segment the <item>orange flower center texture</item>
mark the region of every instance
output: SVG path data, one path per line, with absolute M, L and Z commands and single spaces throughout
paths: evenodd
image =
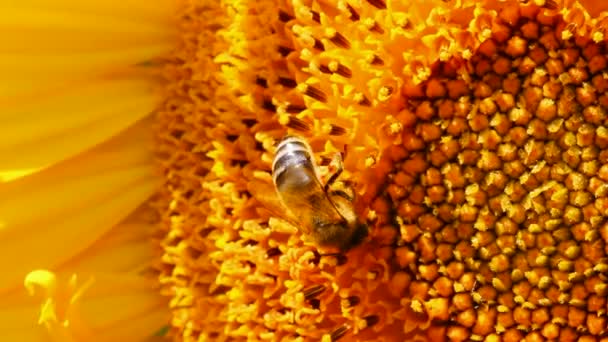
M 402 117 L 405 128 L 403 145 L 390 149 L 394 166 L 386 191 L 388 202 L 378 198 L 377 208 L 389 215 L 394 212 L 399 228 L 398 241 L 403 241 L 395 251 L 395 260 L 403 275 L 407 295 L 436 323 L 443 323 L 448 338 L 453 341 L 482 340 L 491 335 L 504 341 L 518 341 L 524 338 L 577 340 L 583 336 L 602 336 L 607 332 L 606 305 L 608 271 L 606 242 L 608 238 L 608 149 L 607 109 L 606 45 L 583 38 L 565 40 L 555 34 L 558 18 L 521 18 L 484 43 L 466 65 L 470 79 L 464 81 L 449 64 L 439 65 L 435 74 L 412 94 L 408 112 Z
M 166 70 L 171 83 L 168 99 L 160 114 L 162 163 L 167 183 L 159 206 L 166 232 L 161 280 L 173 312 L 171 334 L 184 340 L 357 341 L 451 340 L 508 341 L 530 340 L 599 341 L 607 335 L 608 251 L 608 202 L 607 49 L 600 23 L 592 30 L 580 10 L 561 10 L 554 1 L 514 2 L 462 2 L 457 9 L 442 1 L 389 2 L 373 0 L 357 2 L 270 2 L 190 5 L 184 12 L 184 44 Z M 357 210 L 371 225 L 369 239 L 341 256 L 323 256 L 292 226 L 268 213 L 247 190 L 249 180 L 268 179 L 274 143 L 288 132 L 301 134 L 308 140 L 320 161 L 327 161 L 335 151 L 347 150 L 343 179 L 352 182 L 358 195 Z

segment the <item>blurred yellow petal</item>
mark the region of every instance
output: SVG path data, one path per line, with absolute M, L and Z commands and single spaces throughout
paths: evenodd
M 136 275 L 129 277 L 122 275 L 118 278 L 113 274 L 98 275 L 95 279 L 104 287 L 92 287 L 90 292 L 86 292 L 82 300 L 80 314 L 91 325 L 101 330 L 110 331 L 123 325 L 129 327 L 128 321 L 137 317 L 146 316 L 143 314 L 161 307 L 165 309 L 164 320 L 159 321 L 154 325 L 134 326 L 130 328 L 146 331 L 150 336 L 166 322 L 169 316 L 166 304 L 159 295 L 157 287 L 144 287 L 144 282 Z M 154 315 L 147 319 L 155 322 Z M 111 336 L 117 332 L 107 334 Z
M 40 172 L 8 183 L 0 184 L 0 258 L 4 264 L 4 273 L 0 281 L 0 292 L 15 286 L 32 269 L 55 267 L 84 249 L 130 213 L 152 194 L 158 185 L 150 150 L 152 133 L 150 120 L 144 120 L 115 138 L 79 156 L 48 168 Z M 19 263 L 10 262 L 21 255 Z M 37 252 L 23 255 L 24 250 Z
M 142 63 L 169 51 L 174 45 L 175 26 L 171 16 L 175 1 L 164 0 L 157 2 L 158 8 L 146 15 L 137 11 L 141 4 L 133 9 L 133 2 L 128 2 L 115 9 L 111 6 L 98 2 L 86 4 L 82 7 L 80 2 L 72 1 L 41 5 L 34 1 L 18 1 L 0 6 L 0 29 L 5 33 L 0 40 L 0 70 L 7 79 L 22 80 L 21 84 L 26 84 L 24 78 L 43 79 L 55 83 L 68 79 L 83 79 L 85 73 L 101 74 L 114 69 Z M 48 84 L 31 84 L 34 89 L 44 89 Z M 158 10 L 165 10 L 164 15 L 160 17 Z M 58 79 L 48 79 L 49 74 Z
M 60 161 L 98 144 L 119 132 L 150 113 L 156 105 L 158 100 L 153 90 L 153 84 L 148 78 L 102 81 L 93 82 L 33 101 L 6 106 L 0 115 L 0 153 L 4 158 L 0 158 L 0 170 L 15 168 L 22 169 L 39 168 Z
M 151 337 L 168 322 L 167 300 L 159 295 L 156 274 L 151 268 L 151 263 L 158 259 L 158 251 L 152 237 L 156 230 L 154 216 L 150 216 L 150 210 L 143 206 L 123 222 L 117 225 L 85 250 L 57 268 L 54 273 L 48 270 L 37 270 L 29 273 L 25 278 L 25 288 L 15 290 L 0 296 L 0 328 L 3 337 L 13 336 L 30 341 L 47 341 L 47 328 L 56 341 L 109 341 L 116 340 L 133 341 Z M 25 289 L 35 298 L 27 297 Z
M 3 2 L 9 8 L 47 9 L 48 10 L 68 10 L 77 13 L 95 13 L 101 15 L 109 15 L 122 18 L 129 18 L 135 21 L 147 21 L 157 23 L 155 24 L 168 23 L 174 25 L 174 18 L 175 8 L 178 4 L 178 0 L 156 0 L 152 6 L 147 2 L 139 0 L 106 1 L 102 0 L 91 0 L 86 2 L 75 0 L 57 0 L 52 2 L 45 0 L 7 0 Z
M 158 0 L 152 4 L 136 0 L 123 0 L 119 2 L 62 0 L 8 0 L 0 4 L 0 30 L 4 33 L 0 40 L 0 101 L 0 174 L 0 256 L 4 274 L 0 278 L 0 330 L 3 341 L 135 341 L 152 340 L 168 323 L 167 299 L 160 295 L 156 266 L 159 261 L 157 217 L 146 202 L 158 188 L 160 176 L 155 167 L 153 152 L 153 113 L 159 102 L 160 63 L 175 46 L 177 28 L 175 20 L 177 0 Z
M 15 179 L 15 170 L 37 170 L 75 155 L 111 137 L 153 111 L 158 102 L 157 81 L 152 74 L 159 72 L 153 60 L 166 54 L 174 47 L 176 31 L 173 15 L 176 4 L 174 0 L 162 0 L 146 9 L 140 2 L 128 1 L 115 6 L 99 1 L 82 3 L 76 1 L 44 2 L 31 0 L 0 3 L 0 30 L 4 33 L 0 40 L 0 104 L 3 108 L 0 119 L 0 179 Z
M 9 305 L 3 305 L 0 309 L 0 328 L 2 328 L 2 339 L 6 341 L 45 341 L 47 334 L 46 330 L 38 325 L 38 321 L 40 313 L 40 306 L 39 302 L 29 298 L 24 294 L 14 294 L 2 296 L 2 301 L 6 298 L 14 298 L 19 296 L 20 302 Z
M 32 173 L 38 170 L 38 168 L 22 169 L 23 168 L 17 169 L 15 169 L 11 168 L 10 170 L 2 171 L 0 171 L 0 183 L 5 182 L 6 182 L 19 178 Z
M 78 29 L 79 31 L 76 35 L 84 38 L 85 34 L 92 32 L 102 35 L 106 35 L 106 42 L 110 41 L 106 34 L 129 33 L 126 35 L 132 37 L 138 34 L 155 35 L 157 40 L 167 37 L 171 31 L 165 29 L 164 25 L 169 23 L 150 21 L 135 16 L 127 17 L 114 13 L 105 13 L 98 11 L 89 11 L 71 8 L 59 8 L 51 6 L 47 8 L 23 6 L 11 4 L 7 5 L 0 5 L 2 9 L 2 20 L 0 27 L 6 31 L 16 30 L 21 33 L 32 32 L 36 30 L 43 31 L 48 33 L 63 32 L 74 35 L 71 30 Z M 116 36 L 115 42 L 120 43 L 123 38 Z M 37 35 L 36 38 L 43 38 Z
M 152 263 L 158 262 L 157 258 L 160 253 L 158 243 L 154 242 L 154 238 L 158 235 L 157 215 L 147 204 L 145 204 L 97 240 L 84 251 L 57 268 L 58 272 L 67 273 L 72 272 L 76 273 L 99 272 L 113 272 L 140 273 L 144 271 L 149 271 Z
M 62 274 L 56 275 L 57 289 L 47 291 L 45 280 L 36 278 L 55 276 L 53 272 L 40 270 L 32 273 L 26 279 L 26 286 L 34 288 L 33 293 L 37 298 L 37 304 L 25 298 L 14 306 L 0 308 L 1 327 L 4 339 L 5 333 L 21 336 L 35 332 L 35 340 L 46 341 L 47 331 L 58 341 L 72 340 L 77 341 L 109 341 L 116 340 L 135 341 L 152 336 L 167 323 L 169 315 L 165 303 L 158 293 L 158 288 L 144 285 L 152 283 L 151 279 L 142 279 L 146 276 L 117 273 L 100 273 L 90 276 L 81 276 Z
M 123 70 L 117 68 L 113 69 L 109 66 L 118 65 L 128 66 L 145 62 L 156 53 L 163 52 L 166 48 L 151 45 L 142 47 L 129 47 L 116 51 L 98 51 L 90 53 L 80 52 L 70 52 L 42 55 L 33 53 L 23 54 L 0 54 L 0 71 L 3 75 L 4 79 L 16 82 L 17 90 L 13 90 L 7 85 L 2 85 L 3 96 L 27 95 L 36 96 L 40 93 L 44 95 L 48 92 L 65 87 L 66 81 L 75 80 L 89 80 L 93 78 L 107 78 L 115 70 Z M 44 58 L 44 63 L 40 64 L 40 58 Z M 2 103 L 11 103 L 3 99 Z M 41 82 L 33 82 L 35 80 Z

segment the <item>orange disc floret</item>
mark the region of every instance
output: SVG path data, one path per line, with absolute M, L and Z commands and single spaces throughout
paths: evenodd
M 450 84 L 455 76 L 442 74 L 440 67 L 422 87 L 428 89 L 425 96 L 418 95 L 409 103 L 421 113 L 419 127 L 424 127 L 429 120 L 441 128 L 441 142 L 455 142 L 451 157 L 442 160 L 434 158 L 433 151 L 442 148 L 435 141 L 426 139 L 427 160 L 443 175 L 441 182 L 426 183 L 423 177 L 417 181 L 426 189 L 426 197 L 415 213 L 409 212 L 407 220 L 427 222 L 429 213 L 440 219 L 433 231 L 438 235 L 404 241 L 418 251 L 422 265 L 416 269 L 422 280 L 431 281 L 427 274 L 432 267 L 427 263 L 434 258 L 440 264 L 456 259 L 445 268 L 446 273 L 473 272 L 479 282 L 472 290 L 471 299 L 487 308 L 474 314 L 462 301 L 463 295 L 457 293 L 452 297 L 453 327 L 447 331 L 454 339 L 469 338 L 492 339 L 497 332 L 518 340 L 522 337 L 508 327 L 514 324 L 527 331 L 540 330 L 527 336 L 533 340 L 550 339 L 572 331 L 560 330 L 560 321 L 587 327 L 580 332 L 580 338 L 593 331 L 597 334 L 605 321 L 593 315 L 597 296 L 590 300 L 590 295 L 607 292 L 606 275 L 598 276 L 592 265 L 606 258 L 605 240 L 598 240 L 593 227 L 600 227 L 605 193 L 595 197 L 602 174 L 602 166 L 596 162 L 598 156 L 593 152 L 605 147 L 597 137 L 605 119 L 598 114 L 599 91 L 589 83 L 590 75 L 605 69 L 604 58 L 599 57 L 607 48 L 605 43 L 581 39 L 557 39 L 559 33 L 549 28 L 554 26 L 564 28 L 563 19 L 550 9 L 531 6 L 506 7 L 498 16 L 507 25 L 495 24 L 492 37 L 481 44 L 467 64 L 467 76 L 459 80 L 467 83 L 473 97 L 442 98 L 439 85 Z M 445 241 L 443 237 L 459 222 L 471 223 L 479 232 L 472 235 L 459 235 L 456 240 Z M 446 107 L 447 101 L 461 101 L 471 101 L 474 108 L 463 121 L 455 121 L 454 105 Z M 451 203 L 459 203 L 450 215 L 444 213 Z M 466 290 L 462 283 L 454 282 L 456 292 Z M 428 300 L 448 294 L 432 291 Z M 464 189 L 464 201 L 459 200 L 460 188 Z M 555 304 L 567 302 L 557 309 L 552 311 Z M 476 252 L 468 253 L 469 242 Z M 568 307 L 579 309 L 568 314 Z M 436 196 L 439 186 L 442 190 L 441 196 Z M 417 188 L 417 183 L 409 184 L 410 188 Z M 565 224 L 566 230 L 556 228 Z M 524 63 L 532 63 L 522 70 Z

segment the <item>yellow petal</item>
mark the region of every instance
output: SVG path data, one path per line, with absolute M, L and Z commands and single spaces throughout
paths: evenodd
M 2 339 L 6 341 L 44 341 L 47 335 L 46 330 L 38 325 L 38 320 L 40 308 L 40 304 L 32 298 L 27 298 L 24 293 L 5 295 L 0 297 L 3 301 L 6 299 L 12 299 L 13 301 L 10 305 L 3 304 L 0 308 L 0 329 L 2 329 Z M 18 297 L 19 301 L 14 301 Z
M 132 325 L 132 329 L 142 330 L 151 335 L 168 321 L 169 313 L 167 309 L 165 299 L 160 296 L 157 288 L 141 281 L 141 276 L 135 275 L 130 277 L 123 275 L 117 277 L 113 274 L 98 274 L 95 278 L 99 286 L 92 286 L 89 291 L 84 294 L 81 300 L 79 313 L 88 325 L 107 332 L 108 335 L 119 334 L 119 331 L 125 332 L 125 329 L 114 331 L 122 325 L 127 328 L 131 319 L 142 318 L 142 323 L 148 320 L 157 322 L 153 325 L 140 326 Z M 156 313 L 145 319 L 147 313 L 164 307 L 165 313 L 160 314 Z M 163 316 L 160 321 L 157 316 Z
M 165 299 L 160 296 L 152 278 L 148 275 L 119 273 L 97 273 L 86 276 L 77 276 L 40 270 L 34 272 L 26 278 L 26 285 L 35 289 L 34 293 L 35 297 L 26 297 L 23 290 L 0 297 L 4 303 L 0 308 L 0 324 L 3 340 L 10 341 L 24 340 L 31 341 L 55 341 L 140 341 L 153 337 L 166 323 L 169 317 Z M 53 285 L 57 284 L 57 288 L 44 288 L 50 278 Z
M 41 168 L 69 157 L 94 146 L 114 135 L 150 113 L 156 105 L 158 100 L 153 90 L 153 84 L 149 78 L 122 80 L 98 81 L 71 88 L 30 102 L 24 102 L 14 105 L 6 105 L 0 116 L 0 156 L 0 170 L 29 169 Z
M 0 279 L 0 293 L 18 284 L 30 270 L 56 267 L 84 249 L 124 218 L 153 193 L 157 186 L 157 180 L 154 169 L 151 152 L 146 147 L 151 145 L 151 120 L 144 120 L 115 138 L 83 154 L 42 171 L 8 183 L 0 184 L 0 258 L 3 264 L 3 275 Z M 24 255 L 23 251 L 35 251 Z
M 161 0 L 153 6 L 145 6 L 139 1 L 125 1 L 118 4 L 99 1 L 82 2 L 72 1 L 47 2 L 35 0 L 24 0 L 0 4 L 0 30 L 5 33 L 0 41 L 0 104 L 3 108 L 0 118 L 0 179 L 13 179 L 32 170 L 37 170 L 77 154 L 107 139 L 152 111 L 157 104 L 157 95 L 154 91 L 157 82 L 148 75 L 159 71 L 153 60 L 169 52 L 176 42 L 176 28 L 173 15 L 176 3 L 172 0 Z
M 169 51 L 174 46 L 176 28 L 171 18 L 173 1 L 159 1 L 159 9 L 165 8 L 164 16 L 155 11 L 140 14 L 141 4 L 127 2 L 115 10 L 103 4 L 72 2 L 65 1 L 60 4 L 42 7 L 35 1 L 14 2 L 8 5 L 0 6 L 0 29 L 6 34 L 1 38 L 0 53 L 0 70 L 5 79 L 24 80 L 24 75 L 36 79 L 49 75 L 57 76 L 61 79 L 81 78 L 85 71 L 99 73 L 105 68 L 113 69 L 117 67 L 132 65 L 147 61 Z
M 48 270 L 38 270 L 28 273 L 24 282 L 25 288 L 20 288 L 0 296 L 0 329 L 4 338 L 11 336 L 22 340 L 27 337 L 27 341 L 48 341 L 49 336 L 60 341 L 129 341 L 150 340 L 168 321 L 167 300 L 159 294 L 156 272 L 151 272 L 150 264 L 158 259 L 158 247 L 152 243 L 151 235 L 157 228 L 150 208 L 143 206 L 88 247 L 52 272 Z
M 39 168 L 21 169 L 13 169 L 11 168 L 10 170 L 0 171 L 0 183 L 7 182 L 27 175 L 35 172 L 39 170 Z
M 60 266 L 56 271 L 66 273 L 71 272 L 81 274 L 93 271 L 98 272 L 126 272 L 137 273 L 147 269 L 158 259 L 159 254 L 158 247 L 153 241 L 153 235 L 157 234 L 156 217 L 151 215 L 150 209 L 145 205 L 126 219 L 96 241 L 83 252 Z
M 171 14 L 175 12 L 175 0 L 162 0 L 155 3 L 154 9 L 144 7 L 140 1 L 125 1 L 116 6 L 116 2 L 91 1 L 87 2 L 67 1 L 53 2 L 27 1 L 11 1 L 7 4 L 0 4 L 0 30 L 5 33 L 0 40 L 0 74 L 3 82 L 0 82 L 0 103 L 8 102 L 11 97 L 27 95 L 36 97 L 29 100 L 38 100 L 38 96 L 48 91 L 63 88 L 73 80 L 90 80 L 135 65 L 140 65 L 165 54 L 174 47 L 177 28 Z
M 4 2 L 8 8 L 16 8 L 43 9 L 59 11 L 66 10 L 76 13 L 95 13 L 101 15 L 106 15 L 132 19 L 138 21 L 150 21 L 174 24 L 173 12 L 174 14 L 179 1 L 173 0 L 156 0 L 152 6 L 147 2 L 139 0 L 126 0 L 116 1 L 94 0 L 85 1 L 73 0 L 57 0 L 52 2 L 45 0 L 9 0 Z
M 14 90 L 10 85 L 2 85 L 2 103 L 8 103 L 7 96 L 25 95 L 35 96 L 66 87 L 66 81 L 81 80 L 89 80 L 99 75 L 110 74 L 115 70 L 147 62 L 167 51 L 168 45 L 149 45 L 141 47 L 129 47 L 118 50 L 102 51 L 97 51 L 89 53 L 76 51 L 51 54 L 30 53 L 24 54 L 0 54 L 0 72 L 2 72 L 2 79 L 8 82 L 15 83 L 18 88 Z
M 0 156 L 0 179 L 13 179 L 83 151 L 110 137 L 150 112 L 156 104 L 156 97 L 152 90 L 154 83 L 145 74 L 156 68 L 150 68 L 149 61 L 168 52 L 174 46 L 176 29 L 171 14 L 176 3 L 171 0 L 162 0 L 149 9 L 136 1 L 125 1 L 116 6 L 100 1 L 82 2 L 70 1 L 48 2 L 32 0 L 6 2 L 0 6 L 0 29 L 6 33 L 0 40 L 0 104 L 4 109 L 0 115 Z

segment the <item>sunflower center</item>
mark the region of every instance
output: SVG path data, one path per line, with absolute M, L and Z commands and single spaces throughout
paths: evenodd
M 564 338 L 575 339 L 581 336 L 604 334 L 606 327 L 605 317 L 608 269 L 606 250 L 608 203 L 608 137 L 606 109 L 608 105 L 605 43 L 574 35 L 559 17 L 524 11 L 500 23 L 498 32 L 484 42 L 468 62 L 451 61 L 438 65 L 435 74 L 415 91 L 403 115 L 408 123 L 403 132 L 403 144 L 389 150 L 394 167 L 389 175 L 385 195 L 399 228 L 400 247 L 395 251 L 398 267 L 406 270 L 411 280 L 407 295 L 421 304 L 434 322 L 445 324 L 446 335 L 453 341 L 480 340 L 500 334 L 506 341 L 518 341 L 528 333 L 547 339 Z

